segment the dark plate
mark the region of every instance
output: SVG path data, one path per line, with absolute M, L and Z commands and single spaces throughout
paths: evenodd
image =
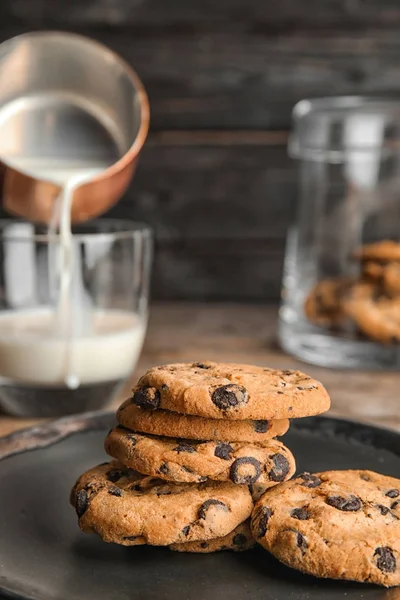
M 223 552 L 212 555 L 195 555 L 174 553 L 166 549 L 146 547 L 126 548 L 106 544 L 94 535 L 89 536 L 79 531 L 75 514 L 68 501 L 71 486 L 82 471 L 106 459 L 102 447 L 106 431 L 114 423 L 111 415 L 95 413 L 90 415 L 66 418 L 45 426 L 0 440 L 0 571 L 0 593 L 16 598 L 41 600 L 121 600 L 137 598 L 141 600 L 286 600 L 327 599 L 400 600 L 400 589 L 387 590 L 373 586 L 311 578 L 284 567 L 260 548 L 243 554 Z M 400 434 L 349 422 L 325 418 L 296 420 L 285 440 L 297 457 L 299 470 L 314 471 L 332 469 L 365 468 L 396 476 L 400 476 Z

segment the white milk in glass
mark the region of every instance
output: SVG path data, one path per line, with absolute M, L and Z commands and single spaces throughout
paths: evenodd
M 68 389 L 121 381 L 129 375 L 139 356 L 143 342 L 145 330 L 144 319 L 131 312 L 119 310 L 99 310 L 92 306 L 91 300 L 84 288 L 81 277 L 80 257 L 76 250 L 71 231 L 71 203 L 75 188 L 94 177 L 107 168 L 108 164 L 88 163 L 73 164 L 31 159 L 17 159 L 13 158 L 13 166 L 38 178 L 51 181 L 61 186 L 63 191 L 55 205 L 52 221 L 49 226 L 49 239 L 59 234 L 57 239 L 49 244 L 49 277 L 56 282 L 57 303 L 55 307 L 3 311 L 0 315 L 0 381 L 2 385 L 26 384 Z

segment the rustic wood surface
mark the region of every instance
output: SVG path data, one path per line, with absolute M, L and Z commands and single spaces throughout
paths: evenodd
M 278 296 L 286 230 L 293 216 L 297 193 L 295 164 L 286 157 L 286 146 L 292 106 L 301 98 L 337 94 L 400 94 L 400 6 L 397 0 L 268 0 L 122 0 L 0 0 L 0 41 L 22 32 L 39 29 L 66 29 L 94 37 L 118 52 L 136 68 L 148 91 L 151 104 L 151 132 L 134 182 L 123 200 L 113 211 L 113 215 L 146 220 L 154 227 L 157 237 L 157 250 L 154 273 L 154 292 L 157 299 L 259 300 L 274 299 Z
M 331 395 L 332 403 L 330 414 L 394 429 L 400 431 L 400 404 L 398 391 L 400 384 L 400 373 L 365 372 L 330 370 L 303 364 L 280 351 L 277 347 L 275 333 L 277 309 L 258 305 L 165 303 L 153 307 L 144 349 L 134 376 L 121 395 L 110 408 L 114 409 L 129 392 L 132 383 L 143 371 L 151 366 L 168 362 L 214 360 L 251 363 L 281 368 L 300 368 L 323 382 Z M 2 416 L 0 420 L 0 436 L 37 423 L 34 419 L 29 421 Z

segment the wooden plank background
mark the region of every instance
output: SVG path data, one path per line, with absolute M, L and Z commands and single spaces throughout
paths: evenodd
M 118 52 L 136 68 L 148 90 L 152 111 L 151 132 L 135 179 L 127 195 L 112 212 L 114 216 L 142 219 L 151 224 L 156 231 L 157 247 L 153 291 L 157 299 L 247 300 L 272 300 L 278 298 L 286 230 L 295 213 L 296 199 L 296 165 L 287 158 L 286 147 L 292 106 L 301 98 L 337 94 L 358 94 L 397 95 L 400 91 L 400 3 L 396 0 L 243 0 L 33 0 L 0 0 L 0 40 L 33 29 L 56 29 L 76 31 L 100 40 Z

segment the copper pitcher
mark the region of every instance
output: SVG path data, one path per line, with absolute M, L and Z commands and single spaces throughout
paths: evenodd
M 0 44 L 0 164 L 3 205 L 6 211 L 36 222 L 49 223 L 54 203 L 61 191 L 60 183 L 32 168 L 33 161 L 37 165 L 38 161 L 74 165 L 84 161 L 104 164 L 104 170 L 89 181 L 76 188 L 73 196 L 71 218 L 76 223 L 100 215 L 117 202 L 126 190 L 133 176 L 139 154 L 148 133 L 149 121 L 149 107 L 146 93 L 140 80 L 131 67 L 119 56 L 98 42 L 75 34 L 56 32 L 36 32 L 18 36 Z

